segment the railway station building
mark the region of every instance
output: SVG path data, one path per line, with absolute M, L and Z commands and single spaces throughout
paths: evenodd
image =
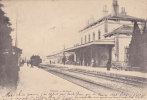
M 128 62 L 128 50 L 130 42 L 132 37 L 134 22 L 137 22 L 141 30 L 142 28 L 141 26 L 144 24 L 145 20 L 140 18 L 138 18 L 131 16 L 127 15 L 127 14 L 124 7 L 123 7 L 121 12 L 119 12 L 119 7 L 118 2 L 117 0 L 113 0 L 112 7 L 113 10 L 111 14 L 108 14 L 107 11 L 106 7 L 104 7 L 104 13 L 105 13 L 103 17 L 96 21 L 91 24 L 90 24 L 81 30 L 79 31 L 79 35 L 80 43 L 77 45 L 73 47 L 65 49 L 64 52 L 74 52 L 74 62 L 78 65 L 90 66 L 101 67 L 106 67 L 106 66 L 108 62 L 111 63 L 119 64 L 121 66 L 127 66 Z
M 106 67 L 108 63 L 117 65 L 122 66 L 128 66 L 128 58 L 129 54 L 128 53 L 129 45 L 131 41 L 134 27 L 134 23 L 138 22 L 137 23 L 140 29 L 141 29 L 142 31 L 145 20 L 143 19 L 134 17 L 127 14 L 124 7 L 123 6 L 121 12 L 119 12 L 119 5 L 117 0 L 113 0 L 112 7 L 112 12 L 113 13 L 109 14 L 108 13 L 106 6 L 103 8 L 104 16 L 96 21 L 90 24 L 79 31 L 79 40 L 81 41 L 72 47 L 64 49 L 61 53 L 57 53 L 57 54 L 46 57 L 49 59 L 53 59 L 58 63 L 62 63 L 62 59 L 65 55 L 67 59 L 67 60 L 71 62 L 72 62 L 72 64 L 84 66 L 102 67 Z M 69 58 L 70 56 L 70 60 Z

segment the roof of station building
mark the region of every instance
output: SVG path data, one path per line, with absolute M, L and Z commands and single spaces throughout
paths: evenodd
M 87 29 L 89 29 L 89 28 L 94 26 L 100 23 L 105 20 L 109 20 L 118 21 L 118 20 L 125 21 L 138 22 L 144 22 L 147 20 L 140 18 L 134 17 L 132 16 L 119 14 L 115 16 L 114 16 L 110 14 L 106 16 L 101 18 L 93 23 L 87 26 L 78 32 L 81 32 Z
M 104 35 L 106 37 L 111 37 L 113 35 L 118 34 L 131 35 L 133 32 L 133 27 L 128 25 L 123 25 L 119 27 L 111 32 Z

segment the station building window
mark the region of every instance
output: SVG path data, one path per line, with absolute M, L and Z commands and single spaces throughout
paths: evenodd
M 93 41 L 95 41 L 95 33 L 93 31 Z
M 105 20 L 105 25 L 104 23 L 105 27 L 104 28 L 106 34 L 108 31 L 108 22 L 109 21 Z
M 128 62 L 129 56 L 129 47 L 124 47 L 125 51 L 124 54 L 125 52 L 125 61 Z
M 102 39 L 101 38 L 101 32 L 102 31 L 98 30 L 98 40 Z
M 83 38 L 81 36 L 81 45 L 83 42 Z
M 90 41 L 90 33 L 89 35 L 89 43 Z
M 86 42 L 86 34 L 85 36 L 85 44 Z

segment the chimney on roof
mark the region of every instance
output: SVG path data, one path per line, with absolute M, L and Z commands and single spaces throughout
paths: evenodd
M 93 22 L 94 24 L 94 17 L 92 15 L 88 20 L 88 25 L 92 24 Z
M 112 6 L 113 11 L 112 9 L 113 13 L 113 16 L 117 16 L 119 13 L 119 8 L 118 1 L 117 0 L 113 0 L 113 5 L 112 3 L 113 8 Z
M 126 7 L 122 7 L 121 15 L 125 16 L 126 15 L 125 8 Z
M 108 15 L 108 12 L 106 4 L 103 8 L 103 15 L 104 17 Z

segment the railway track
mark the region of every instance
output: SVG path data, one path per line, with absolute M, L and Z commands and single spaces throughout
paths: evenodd
M 130 82 L 125 82 L 122 80 L 112 78 L 108 77 L 100 76 L 96 74 L 91 73 L 83 70 L 71 69 L 55 67 L 41 67 L 45 70 L 53 74 L 73 83 L 85 88 L 98 94 L 105 94 L 104 96 L 108 95 L 108 93 L 110 97 L 114 96 L 113 94 L 117 94 L 116 96 L 121 95 L 123 97 L 129 97 L 140 96 L 140 97 L 144 95 L 145 94 L 141 94 L 142 90 L 143 89 L 139 87 L 141 86 L 135 87 L 137 83 L 133 84 L 132 85 L 133 80 L 131 83 L 131 80 L 129 85 L 128 83 Z M 93 78 L 95 79 L 92 79 Z M 119 86 L 116 86 L 117 85 Z
M 147 86 L 147 79 L 143 78 L 130 76 L 122 75 L 114 75 L 116 74 L 111 75 L 111 73 L 108 74 L 107 72 L 107 74 L 102 72 L 92 71 L 82 69 L 74 68 L 70 68 L 70 69 L 66 67 L 51 66 L 49 67 L 61 69 L 62 70 L 71 72 L 81 74 L 88 76 L 99 78 L 105 79 L 108 80 L 117 82 L 126 84 L 131 85 L 137 87 L 143 88 Z M 48 65 L 47 66 L 48 68 Z
M 133 79 L 135 80 L 131 79 L 124 78 L 114 77 L 110 76 L 95 72 L 87 71 L 79 69 L 68 69 L 68 71 L 76 73 L 79 73 L 85 75 L 94 77 L 98 78 L 102 78 L 107 80 L 114 81 L 120 83 L 128 84 L 136 87 L 141 87 L 142 88 L 146 86 L 147 86 L 147 83 L 144 82 L 147 80 L 143 80 L 139 81 L 141 80 L 137 80 Z

